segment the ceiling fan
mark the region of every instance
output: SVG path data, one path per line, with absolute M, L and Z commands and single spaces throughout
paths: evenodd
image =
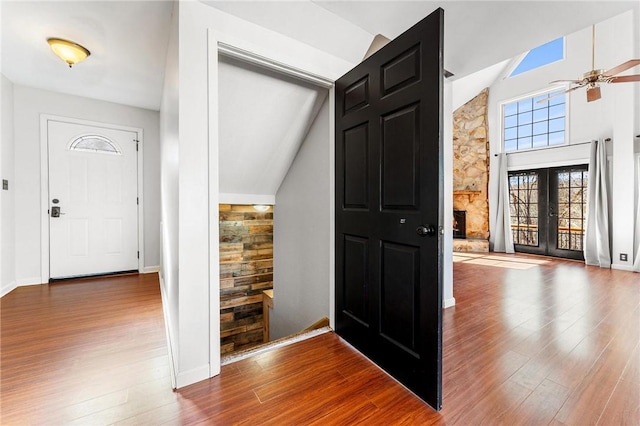
M 587 102 L 591 102 L 601 98 L 600 84 L 607 83 L 640 82 L 640 75 L 615 76 L 624 71 L 640 64 L 640 59 L 632 59 L 627 61 L 608 70 L 598 69 L 595 68 L 595 25 L 592 26 L 592 70 L 584 73 L 580 79 L 574 80 L 554 80 L 548 84 L 563 83 L 570 83 L 570 88 L 559 94 L 543 99 L 537 102 L 545 102 L 553 98 L 573 91 L 586 86 Z

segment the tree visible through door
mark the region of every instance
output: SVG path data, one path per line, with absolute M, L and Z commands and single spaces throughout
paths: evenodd
M 340 335 L 436 409 L 441 408 L 442 306 L 441 244 L 439 228 L 442 223 L 442 101 L 443 69 L 442 65 L 443 11 L 438 9 L 348 73 L 336 82 L 336 330 Z
M 583 241 L 586 223 L 588 170 L 586 165 L 539 169 L 509 172 L 511 227 L 516 251 L 583 260 Z

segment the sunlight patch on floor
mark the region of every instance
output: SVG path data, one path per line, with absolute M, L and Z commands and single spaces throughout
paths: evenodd
M 506 256 L 496 255 L 489 255 L 474 253 L 463 253 L 457 252 L 453 254 L 453 262 L 462 262 L 479 265 L 497 267 L 511 269 L 526 270 L 548 263 L 548 261 L 543 259 L 537 259 L 513 255 Z

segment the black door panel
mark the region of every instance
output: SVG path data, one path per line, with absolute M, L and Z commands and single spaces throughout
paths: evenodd
M 442 225 L 442 166 L 441 149 L 443 69 L 442 65 L 443 11 L 438 9 L 336 82 L 336 331 L 348 341 L 437 410 L 441 407 L 442 314 L 441 234 L 433 231 Z

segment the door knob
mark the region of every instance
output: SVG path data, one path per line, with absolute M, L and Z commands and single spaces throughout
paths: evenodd
M 416 228 L 416 233 L 420 236 L 424 237 L 425 236 L 431 236 L 436 235 L 436 230 L 435 226 L 431 225 L 421 225 Z

